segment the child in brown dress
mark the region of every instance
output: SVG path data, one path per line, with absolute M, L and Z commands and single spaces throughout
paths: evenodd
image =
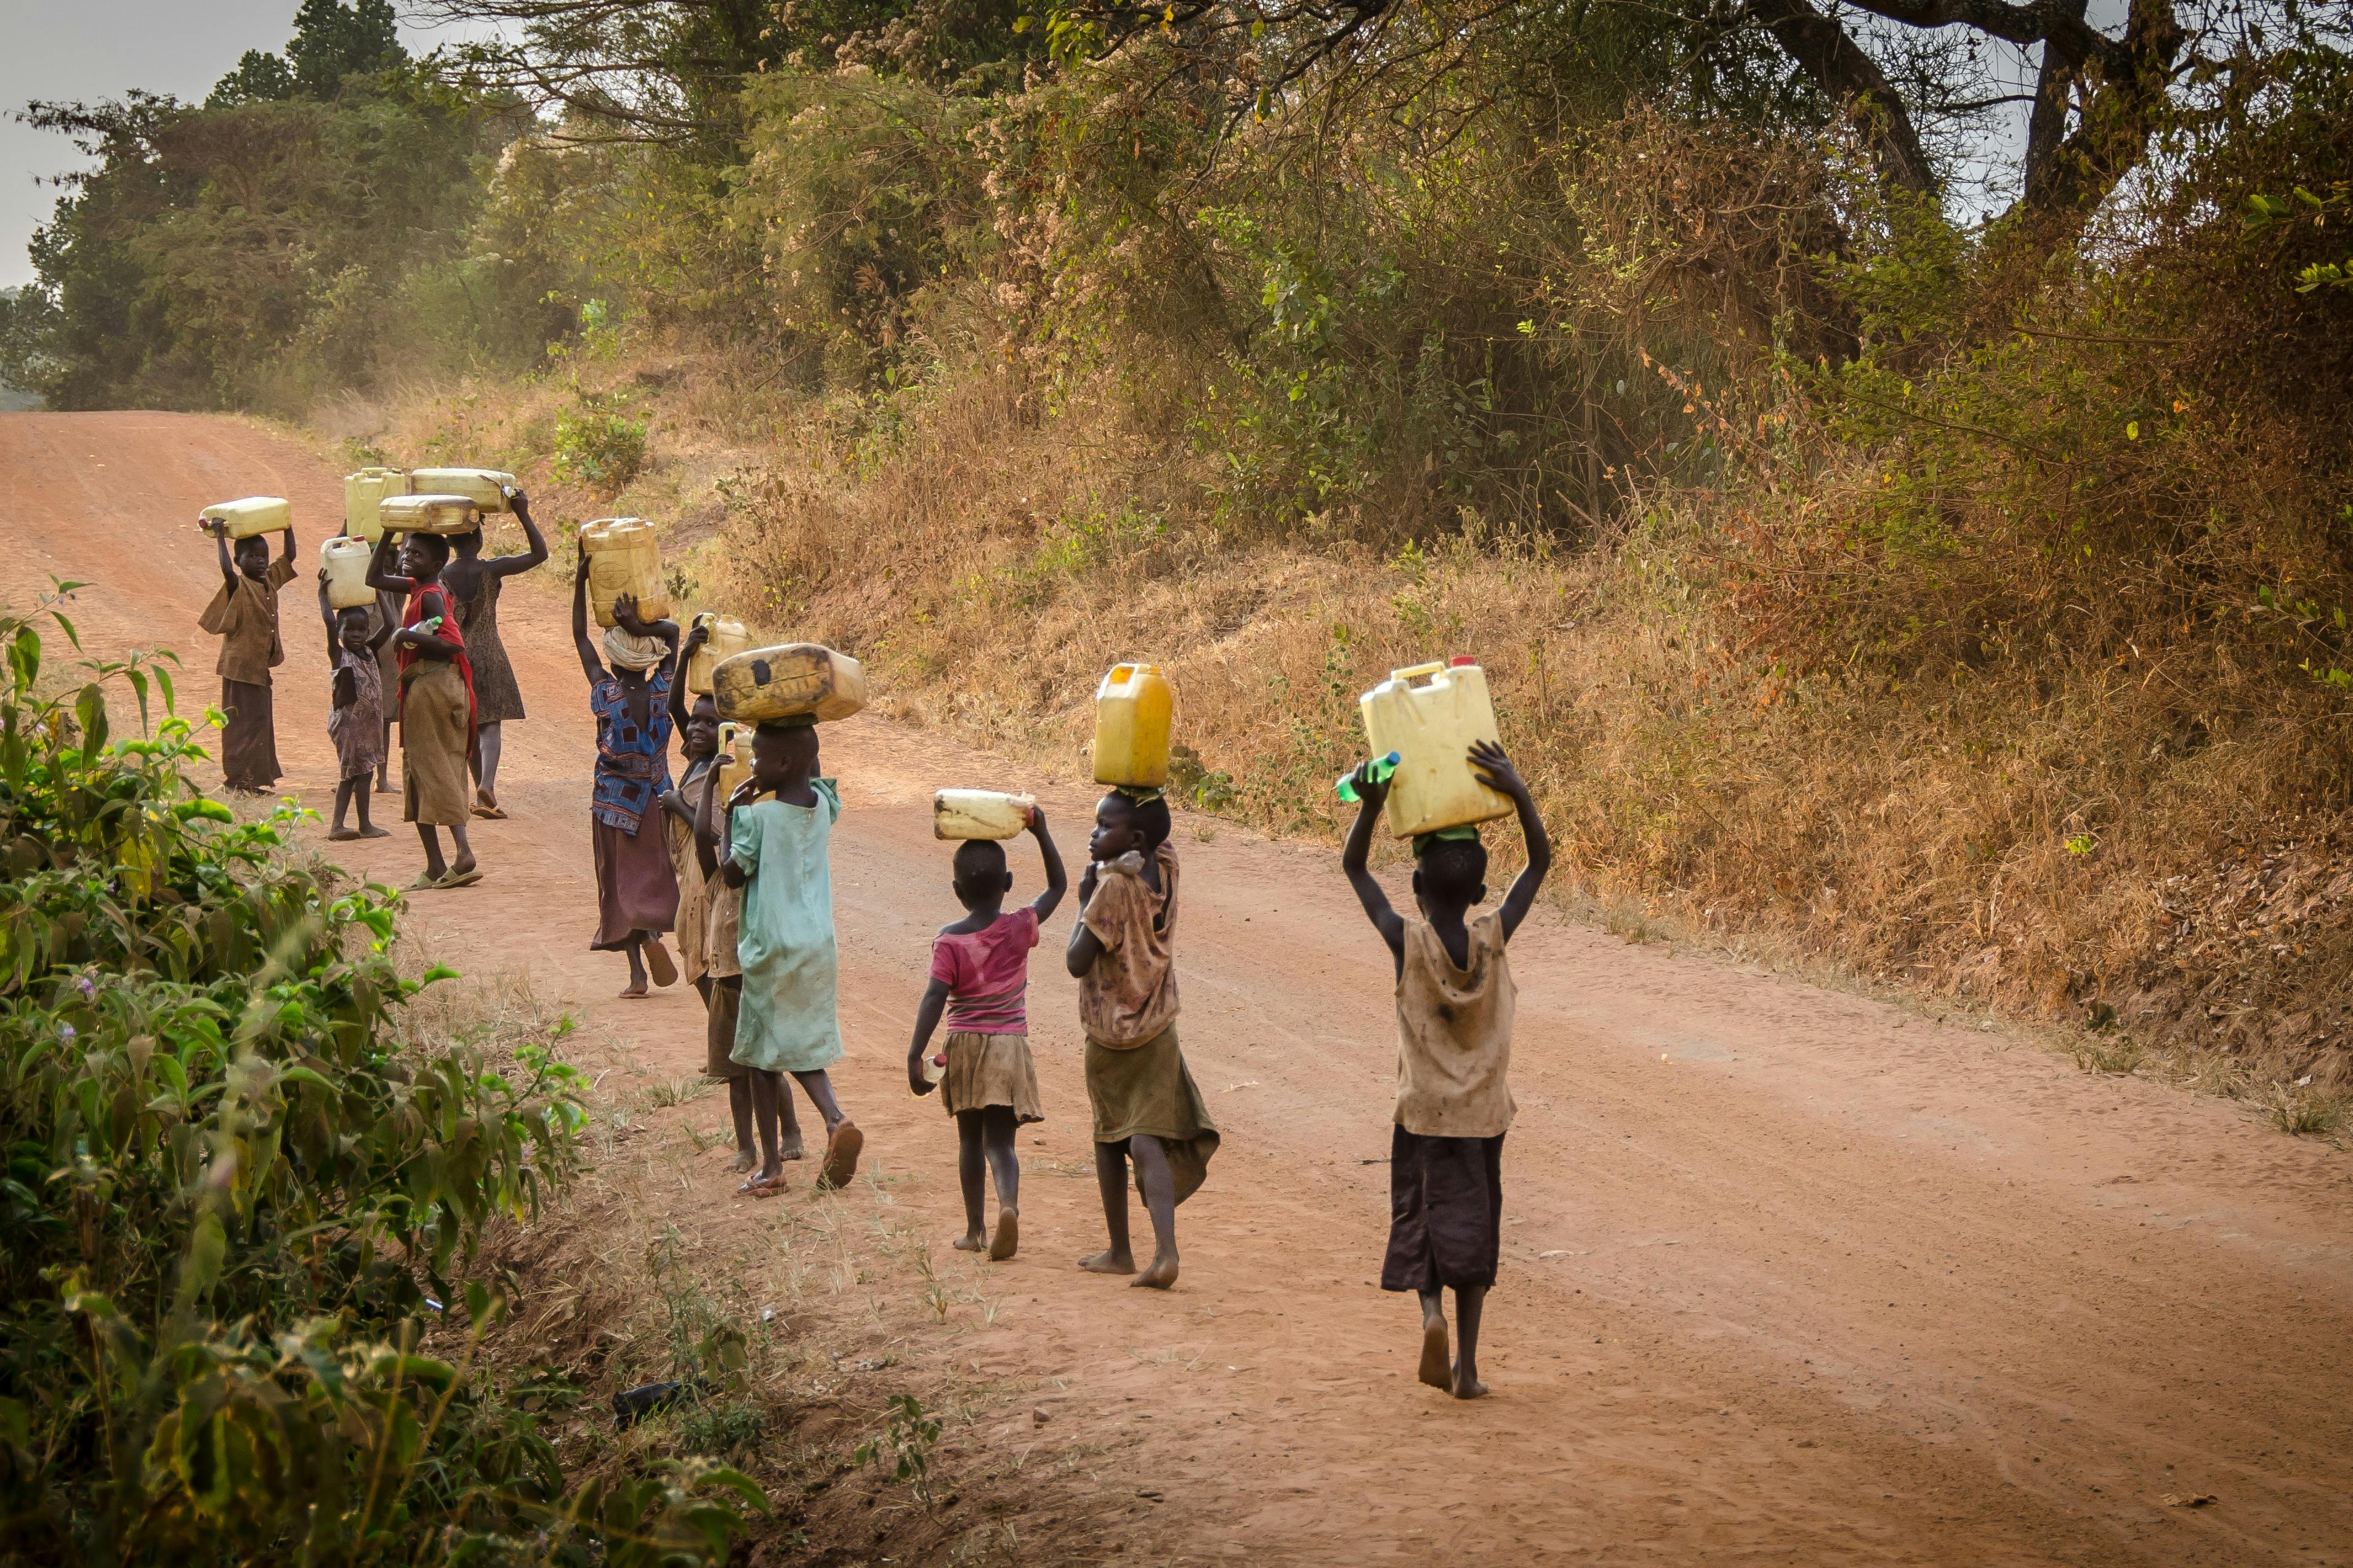
M 448 540 L 437 534 L 385 532 L 372 558 L 367 584 L 379 592 L 406 595 L 401 620 L 391 639 L 398 651 L 399 690 L 395 702 L 402 735 L 404 819 L 416 825 L 426 858 L 425 871 L 408 886 L 410 890 L 463 888 L 480 882 L 482 876 L 468 838 L 467 759 L 470 750 L 474 711 L 470 664 L 450 597 L 438 579 L 449 556 Z M 438 835 L 438 828 L 448 828 L 456 854 L 445 862 Z
M 199 619 L 200 629 L 223 638 L 216 668 L 222 683 L 221 709 L 225 717 L 221 746 L 226 787 L 239 794 L 261 794 L 274 787 L 282 773 L 275 750 L 271 669 L 284 661 L 279 622 L 278 591 L 295 577 L 293 529 L 283 530 L 281 555 L 272 561 L 266 539 L 256 534 L 237 541 L 232 552 L 223 523 L 213 520 L 204 524 L 215 536 L 222 585 Z
M 965 841 L 955 852 L 952 889 L 968 914 L 941 930 L 934 941 L 930 982 L 921 1000 L 907 1062 L 911 1089 L 920 1097 L 935 1087 L 924 1071 L 924 1056 L 932 1036 L 946 1016 L 943 1104 L 958 1124 L 960 1180 L 967 1221 L 966 1232 L 951 1244 L 958 1250 L 986 1251 L 992 1261 L 1008 1260 L 1017 1252 L 1019 1168 L 1014 1145 L 1017 1127 L 1043 1120 L 1027 1035 L 1026 994 L 1029 954 L 1038 944 L 1040 922 L 1053 912 L 1067 890 L 1066 872 L 1039 809 L 1032 806 L 1029 826 L 1039 843 L 1046 875 L 1046 888 L 1032 903 L 1008 916 L 1000 910 L 1012 883 L 1002 845 L 993 840 Z M 984 1164 L 995 1177 L 999 1216 L 993 1238 L 984 1228 Z
M 329 839 L 338 841 L 389 837 L 387 831 L 372 825 L 370 810 L 371 780 L 385 763 L 385 739 L 380 653 L 394 627 L 365 605 L 335 610 L 328 600 L 325 569 L 320 570 L 319 605 L 326 629 L 332 700 L 327 727 L 337 752 L 339 781 Z M 359 822 L 355 830 L 345 826 L 347 812 L 355 805 Z
M 1109 1234 L 1109 1247 L 1079 1262 L 1091 1273 L 1137 1274 L 1129 1241 L 1126 1186 L 1130 1162 L 1154 1229 L 1155 1257 L 1133 1284 L 1166 1289 L 1178 1277 L 1174 1209 L 1200 1186 L 1220 1138 L 1179 1049 L 1176 1026 L 1178 1005 L 1173 959 L 1178 877 L 1166 805 L 1155 790 L 1116 790 L 1101 800 L 1081 887 L 1082 914 L 1065 955 L 1068 973 L 1080 980 L 1080 1018 L 1086 1036 L 1085 1075 L 1093 1120 L 1098 1182 Z
M 443 573 L 470 654 L 477 707 L 474 747 L 470 760 L 477 784 L 472 811 L 479 818 L 501 819 L 506 816 L 496 796 L 497 773 L 501 753 L 502 723 L 525 718 L 523 700 L 496 622 L 502 581 L 534 569 L 550 558 L 549 547 L 530 512 L 528 496 L 512 485 L 502 491 L 522 531 L 526 548 L 522 552 L 483 558 L 483 530 L 453 536 L 454 555 Z
M 1482 782 L 1514 801 L 1528 858 L 1497 910 L 1466 923 L 1466 914 L 1484 898 L 1487 855 L 1475 826 L 1452 828 L 1416 837 L 1413 888 L 1423 919 L 1398 916 L 1367 865 L 1368 846 L 1388 789 L 1361 767 L 1353 780 L 1362 804 L 1344 850 L 1343 867 L 1366 913 L 1392 953 L 1400 1050 L 1391 1162 L 1392 1227 L 1381 1280 L 1384 1290 L 1418 1292 L 1424 1315 L 1419 1380 L 1469 1400 L 1488 1392 L 1477 1375 L 1476 1352 L 1483 1297 L 1495 1278 L 1500 1247 L 1501 1150 L 1514 1110 L 1507 1079 L 1515 994 L 1504 946 L 1526 917 L 1550 863 L 1548 837 L 1525 783 L 1501 748 L 1482 741 L 1469 755 Z M 1455 1290 L 1459 1353 L 1451 1362 L 1441 1292 Z

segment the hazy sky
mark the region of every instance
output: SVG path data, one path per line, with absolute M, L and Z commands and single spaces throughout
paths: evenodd
M 65 138 L 23 126 L 14 117 L 29 100 L 95 100 L 119 96 L 132 87 L 200 100 L 249 47 L 282 51 L 300 0 L 0 0 L 0 288 L 29 281 L 33 272 L 25 247 L 34 229 L 47 219 L 58 193 L 35 181 L 78 166 L 81 162 Z M 403 41 L 418 53 L 431 47 L 434 39 L 405 29 Z

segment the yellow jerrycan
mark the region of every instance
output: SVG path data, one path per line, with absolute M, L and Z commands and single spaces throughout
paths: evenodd
M 329 605 L 335 610 L 375 605 L 376 593 L 369 587 L 366 579 L 374 549 L 365 540 L 339 534 L 322 541 L 319 554 L 320 566 L 324 574 Z
M 742 621 L 704 611 L 696 616 L 693 625 L 709 626 L 709 637 L 687 662 L 685 679 L 688 690 L 698 695 L 713 694 L 712 676 L 718 664 L 753 647 L 748 632 Z
M 253 497 L 206 506 L 199 515 L 208 522 L 218 521 L 226 524 L 226 536 L 232 541 L 281 531 L 291 526 L 291 506 L 286 499 L 272 497 Z
M 826 722 L 849 717 L 866 705 L 866 683 L 860 661 L 818 644 L 800 643 L 747 650 L 720 662 L 713 670 L 713 700 L 722 719 L 744 725 L 807 715 Z
M 637 597 L 638 618 L 649 623 L 669 618 L 670 608 L 667 585 L 661 572 L 655 525 L 638 518 L 617 518 L 594 521 L 579 529 L 580 546 L 590 557 L 588 585 L 591 606 L 598 625 L 607 627 L 617 625 L 614 604 L 624 593 Z
M 423 532 L 447 536 L 469 532 L 479 527 L 479 518 L 470 499 L 455 494 L 415 493 L 387 496 L 377 506 L 382 531 L 391 532 Z
M 1172 686 L 1156 665 L 1120 664 L 1108 672 L 1099 686 L 1093 752 L 1094 778 L 1101 784 L 1164 788 L 1168 779 L 1174 697 Z
M 503 489 L 515 484 L 515 476 L 509 472 L 470 468 L 417 468 L 406 474 L 407 488 L 412 493 L 463 495 L 478 510 L 486 514 L 502 512 L 510 509 Z
M 712 810 L 714 826 L 721 822 L 723 808 L 736 788 L 751 776 L 750 742 L 752 726 L 723 721 L 719 733 L 715 787 L 720 791 L 720 798 Z
M 378 509 L 383 500 L 389 496 L 408 494 L 411 488 L 406 475 L 398 469 L 369 467 L 345 476 L 345 532 L 375 544 L 384 532 Z
M 974 789 L 952 788 L 938 791 L 934 797 L 934 836 L 939 840 L 1006 840 L 1027 831 L 1036 803 L 1034 795 Z
M 1380 757 L 1394 750 L 1399 757 L 1384 809 L 1394 835 L 1407 837 L 1510 816 L 1514 809 L 1509 799 L 1481 784 L 1466 760 L 1474 741 L 1497 742 L 1498 731 L 1482 668 L 1468 657 L 1394 670 L 1388 679 L 1364 694 L 1359 704 L 1372 755 Z

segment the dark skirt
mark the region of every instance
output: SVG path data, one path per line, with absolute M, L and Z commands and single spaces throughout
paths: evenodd
M 226 784 L 232 789 L 268 790 L 275 786 L 282 773 L 275 750 L 272 687 L 222 678 L 221 709 L 226 716 L 220 748 Z
M 600 919 L 591 951 L 616 951 L 626 947 L 633 932 L 670 932 L 675 922 L 680 894 L 666 842 L 659 828 L 632 835 L 592 816 L 593 847 Z
M 713 1079 L 730 1079 L 744 1077 L 751 1069 L 732 1059 L 742 996 L 741 977 L 710 977 L 705 979 L 707 1013 L 705 1076 Z
M 1092 1114 L 1094 1142 L 1115 1144 L 1139 1133 L 1155 1137 L 1163 1142 L 1174 1179 L 1175 1201 L 1180 1205 L 1205 1183 L 1207 1164 L 1219 1146 L 1220 1135 L 1185 1063 L 1173 1023 L 1158 1036 L 1138 1047 L 1115 1050 L 1089 1038 L 1084 1051 L 1084 1076 Z
M 1500 1158 L 1504 1134 L 1485 1138 L 1426 1137 L 1395 1126 L 1391 1143 L 1392 1226 L 1380 1282 L 1384 1290 L 1426 1292 L 1440 1289 L 1492 1286 L 1498 1268 L 1502 1196 Z

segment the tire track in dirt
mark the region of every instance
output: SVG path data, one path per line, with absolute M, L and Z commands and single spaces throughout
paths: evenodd
M 2137 1081 L 2090 1077 L 2031 1047 L 1702 958 L 1639 948 L 1539 915 L 1516 942 L 1518 1120 L 1506 1149 L 1506 1265 L 1487 1316 L 1489 1402 L 1458 1406 L 1413 1383 L 1415 1308 L 1372 1289 L 1384 1233 L 1392 1037 L 1384 954 L 1351 903 L 1334 856 L 1185 818 L 1188 905 L 1180 947 L 1186 1049 L 1228 1137 L 1208 1186 L 1181 1215 L 1186 1277 L 1168 1298 L 1108 1286 L 1067 1267 L 1097 1229 L 1071 986 L 1053 959 L 1071 911 L 1059 915 L 1033 966 L 1032 1034 L 1050 1118 L 1025 1144 L 1024 1258 L 987 1275 L 1003 1300 L 992 1324 L 958 1331 L 954 1354 L 1003 1380 L 1063 1379 L 1054 1431 L 1100 1446 L 1109 1494 L 1134 1489 L 1134 1545 L 1262 1561 L 1691 1561 L 1702 1555 L 1806 1563 L 2353 1563 L 2353 1190 L 2343 1154 L 2268 1132 L 2229 1106 Z M 306 592 L 318 540 L 341 516 L 339 476 L 293 443 L 237 420 L 127 414 L 0 416 L 0 484 L 20 531 L 4 580 L 19 605 L 55 572 L 92 582 L 73 611 L 90 647 L 176 646 L 188 662 L 183 707 L 214 698 L 213 646 L 193 625 L 215 582 L 211 546 L 188 526 L 203 502 L 271 489 L 295 500 L 306 574 L 283 600 L 289 658 L 276 683 L 286 790 L 322 808 L 332 798 L 322 641 Z M 865 718 L 826 735 L 849 806 L 834 841 L 848 1059 L 839 1079 L 904 1213 L 943 1239 L 957 1227 L 953 1137 L 935 1108 L 903 1093 L 903 1040 L 934 927 L 955 912 L 925 805 L 942 783 L 1039 786 L 1068 854 L 1079 851 L 1092 792 Z M 501 616 L 533 718 L 508 728 L 504 793 L 514 820 L 477 828 L 486 882 L 417 906 L 434 948 L 474 973 L 510 967 L 672 1079 L 700 1067 L 701 1008 L 686 991 L 621 1005 L 618 960 L 585 951 L 594 914 L 585 814 L 593 733 L 554 574 L 511 591 Z M 715 1244 L 759 1258 L 779 1209 L 737 1201 L 715 1153 L 676 1193 Z M 397 884 L 418 864 L 413 836 L 396 834 L 343 858 Z M 2221 1500 L 2190 1511 L 2163 1499 L 2206 1492 Z

